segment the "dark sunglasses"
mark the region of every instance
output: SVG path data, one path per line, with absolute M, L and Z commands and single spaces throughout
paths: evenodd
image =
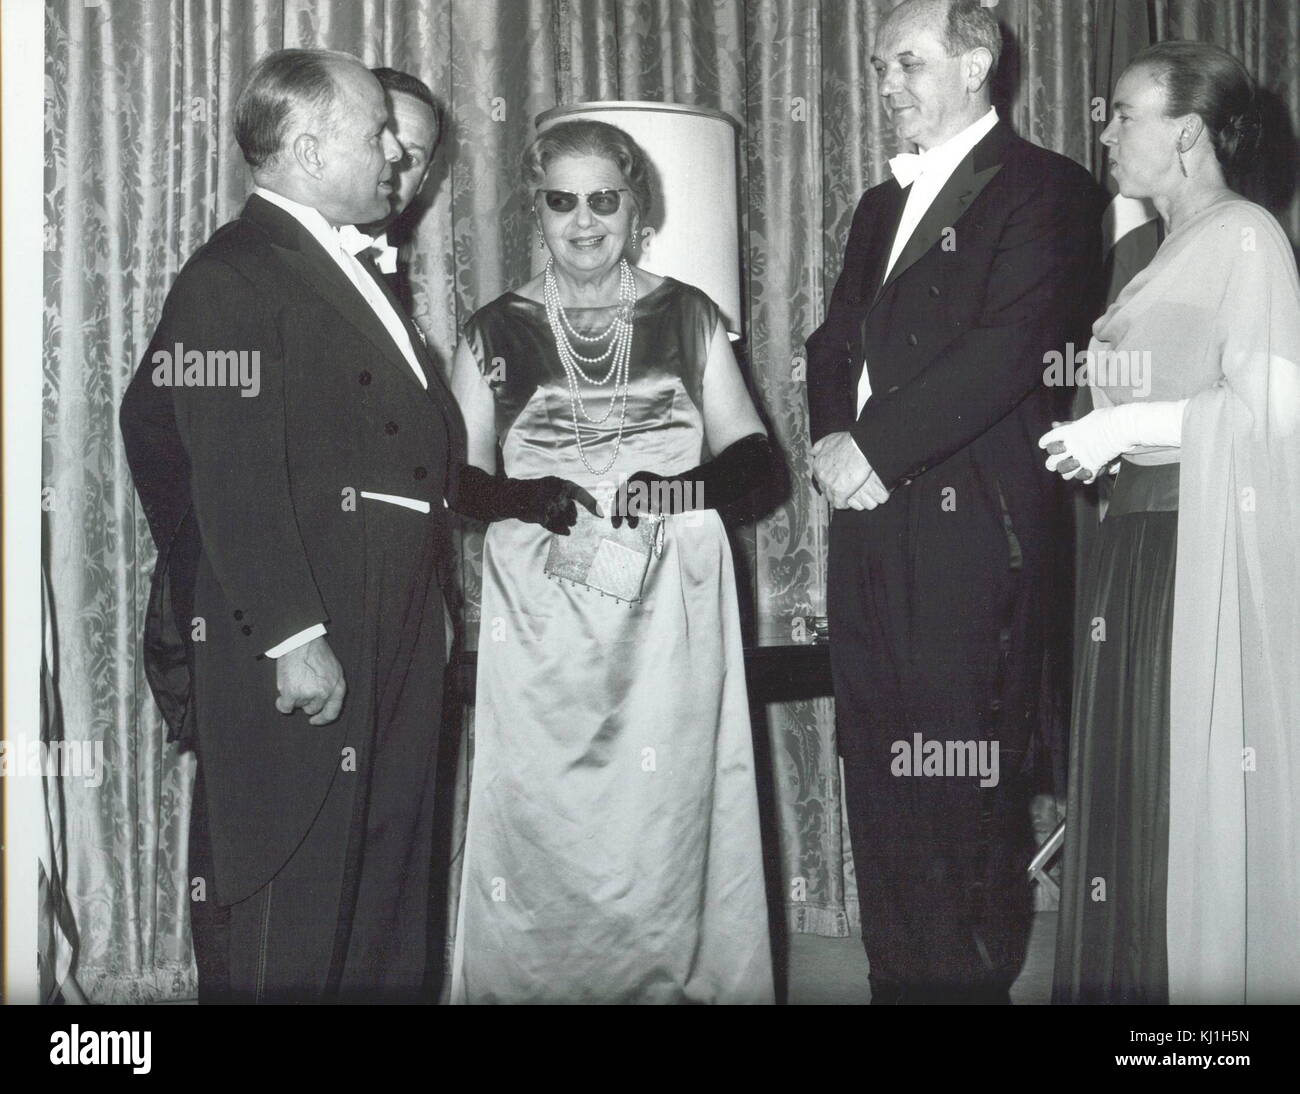
M 575 210 L 579 198 L 585 199 L 588 207 L 592 213 L 601 216 L 611 215 L 619 210 L 621 202 L 621 193 L 630 192 L 629 188 L 619 188 L 580 193 L 554 189 L 538 189 L 536 193 L 544 195 L 547 206 L 552 212 L 567 213 Z

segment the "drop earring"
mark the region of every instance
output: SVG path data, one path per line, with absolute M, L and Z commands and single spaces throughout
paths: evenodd
M 543 234 L 539 228 L 537 235 L 538 250 L 540 251 L 545 249 L 545 239 Z

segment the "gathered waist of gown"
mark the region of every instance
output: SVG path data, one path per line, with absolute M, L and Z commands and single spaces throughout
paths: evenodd
M 1177 462 L 1153 465 L 1139 465 L 1124 459 L 1107 508 L 1106 518 L 1141 512 L 1177 512 L 1178 506 L 1180 466 Z

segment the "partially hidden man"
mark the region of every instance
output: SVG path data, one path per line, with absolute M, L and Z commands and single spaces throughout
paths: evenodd
M 132 474 L 159 550 L 145 637 L 147 673 L 172 731 L 198 751 L 190 844 L 193 927 L 202 1001 L 404 1000 L 421 997 L 434 946 L 428 937 L 433 797 L 445 654 L 443 586 L 448 575 L 447 468 L 464 442 L 459 413 L 418 332 L 372 263 L 355 257 L 371 241 L 351 227 L 388 216 L 399 150 L 381 83 L 353 57 L 321 51 L 283 50 L 257 63 L 235 109 L 236 134 L 256 185 L 239 218 L 218 230 L 182 269 L 120 411 Z
M 408 250 L 419 222 L 431 202 L 435 186 L 431 178 L 434 153 L 444 128 L 442 107 L 427 85 L 413 74 L 381 66 L 371 70 L 387 94 L 392 130 L 402 154 L 393 174 L 393 190 L 387 214 L 378 223 L 357 227 L 373 239 L 365 255 L 371 256 L 393 292 L 408 313 L 414 313 L 415 307 Z
M 901 141 L 919 149 L 890 161 L 895 176 L 865 192 L 854 216 L 842 269 L 824 322 L 808 340 L 808 396 L 814 475 L 832 504 L 827 593 L 839 741 L 873 1002 L 1005 1002 L 1023 961 L 1031 912 L 1025 870 L 1032 848 L 1023 767 L 1037 721 L 1045 612 L 1070 610 L 1068 588 L 1052 600 L 1047 579 L 1054 489 L 1041 473 L 1035 442 L 1051 416 L 1051 394 L 1043 385 L 1045 354 L 1086 342 L 1100 269 L 1099 193 L 1081 166 L 1018 138 L 990 104 L 990 84 L 1002 41 L 989 11 L 965 0 L 907 0 L 886 17 L 871 58 L 885 107 Z

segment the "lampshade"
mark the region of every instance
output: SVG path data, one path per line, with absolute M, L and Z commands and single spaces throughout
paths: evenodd
M 638 264 L 647 271 L 694 285 L 709 295 L 720 308 L 724 322 L 733 339 L 742 332 L 738 201 L 737 122 L 722 112 L 670 103 L 604 101 L 557 107 L 538 115 L 536 124 L 540 133 L 560 121 L 587 119 L 603 121 L 623 129 L 643 148 L 652 165 L 653 209 L 641 227 L 642 241 Z M 534 273 L 540 272 L 546 261 L 546 253 L 534 251 Z

